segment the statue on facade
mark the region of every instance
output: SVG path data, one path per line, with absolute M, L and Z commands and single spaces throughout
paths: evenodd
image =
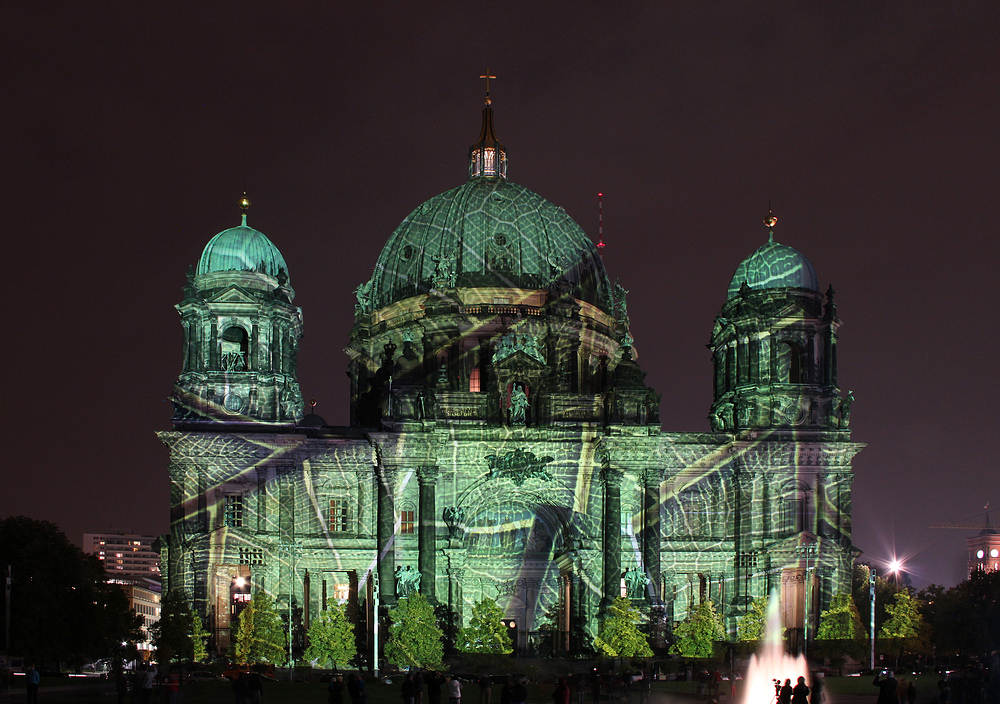
M 283 415 L 286 419 L 295 420 L 301 416 L 301 408 L 296 391 L 291 384 L 286 384 L 281 395 L 281 404 Z
M 371 312 L 372 306 L 371 293 L 372 281 L 370 280 L 362 284 L 357 287 L 354 292 L 357 300 L 356 309 L 356 313 L 366 313 Z
M 528 397 L 522 384 L 516 383 L 511 391 L 510 404 L 510 421 L 511 425 L 526 425 L 529 402 Z
M 404 565 L 396 568 L 396 595 L 401 598 L 406 597 L 419 590 L 421 575 L 412 565 Z
M 839 402 L 837 410 L 838 424 L 838 428 L 849 428 L 851 407 L 853 403 L 854 399 L 853 391 L 848 391 L 847 396 Z
M 621 321 L 628 321 L 626 294 L 627 296 L 628 292 L 617 280 L 613 288 L 613 310 L 615 319 Z
M 455 269 L 455 258 L 454 254 L 445 254 L 444 256 L 438 257 L 430 257 L 435 264 L 435 270 L 432 279 L 433 286 L 437 289 L 446 288 L 454 288 L 457 280 Z
M 644 598 L 647 585 L 649 584 L 649 578 L 641 571 L 637 568 L 629 568 L 624 575 L 624 579 L 626 587 L 626 594 L 629 599 L 639 599 Z
M 454 539 L 458 538 L 465 518 L 465 509 L 461 507 L 450 506 L 443 509 L 443 519 L 449 531 L 449 538 Z
M 755 404 L 753 400 L 741 396 L 736 403 L 736 415 L 738 427 L 750 427 L 752 418 L 755 408 Z
M 733 418 L 734 404 L 727 402 L 720 405 L 715 412 L 710 417 L 710 421 L 713 431 L 719 432 L 733 429 Z
M 655 424 L 659 423 L 661 393 L 657 393 L 654 389 L 649 389 L 645 401 L 647 422 Z

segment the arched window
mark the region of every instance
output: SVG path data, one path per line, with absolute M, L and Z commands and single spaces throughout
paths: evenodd
M 221 339 L 221 361 L 224 370 L 228 372 L 243 371 L 249 369 L 249 337 L 242 327 L 234 326 L 226 329 L 223 333 Z
M 809 529 L 809 495 L 808 490 L 803 484 L 793 484 L 786 489 L 784 500 L 782 504 L 781 523 L 782 534 L 792 535 Z
M 775 380 L 779 383 L 789 383 L 796 384 L 802 382 L 802 351 L 796 343 L 789 341 L 779 342 L 776 349 Z

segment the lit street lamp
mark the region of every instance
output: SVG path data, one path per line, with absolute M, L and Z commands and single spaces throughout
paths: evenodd
M 870 572 L 870 661 L 870 669 L 874 671 L 875 665 L 875 597 L 876 571 L 874 567 L 870 567 Z

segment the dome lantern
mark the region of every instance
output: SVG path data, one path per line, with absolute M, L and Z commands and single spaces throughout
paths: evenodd
M 507 162 L 505 148 L 496 138 L 493 122 L 493 112 L 491 106 L 492 101 L 489 95 L 489 79 L 496 78 L 488 72 L 479 78 L 487 79 L 486 96 L 484 102 L 482 128 L 478 141 L 470 147 L 469 156 L 469 178 L 507 178 Z

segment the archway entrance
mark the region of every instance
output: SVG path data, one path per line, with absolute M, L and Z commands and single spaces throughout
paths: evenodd
M 530 656 L 550 652 L 563 653 L 570 648 L 569 632 L 574 625 L 572 596 L 569 586 L 572 576 L 571 560 L 560 559 L 565 553 L 569 511 L 562 507 L 510 498 L 478 507 L 466 521 L 465 545 L 467 552 L 464 592 L 466 607 L 485 597 L 493 598 L 504 612 L 504 620 L 515 639 L 513 645 L 518 656 Z

